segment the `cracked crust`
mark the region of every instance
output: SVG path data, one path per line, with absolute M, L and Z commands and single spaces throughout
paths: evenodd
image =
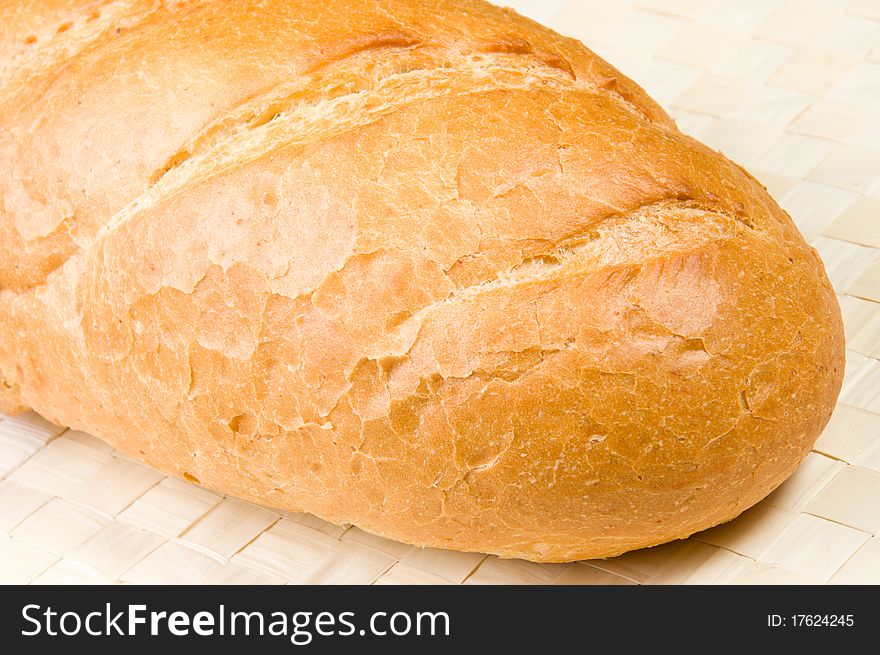
M 610 555 L 674 539 L 728 520 L 765 496 L 792 472 L 826 423 L 842 382 L 843 340 L 839 309 L 818 257 L 763 188 L 739 167 L 684 135 L 640 89 L 582 46 L 515 15 L 480 2 L 346 2 L 344 24 L 334 1 L 214 2 L 76 2 L 6 3 L 0 42 L 1 243 L 8 254 L 0 269 L 0 403 L 9 411 L 31 406 L 52 420 L 91 432 L 155 467 L 239 497 L 286 509 L 300 509 L 405 541 L 551 562 Z

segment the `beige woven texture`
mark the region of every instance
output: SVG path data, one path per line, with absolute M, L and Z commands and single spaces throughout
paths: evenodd
M 547 565 L 410 546 L 375 537 L 353 527 L 331 525 L 309 515 L 280 513 L 208 492 L 135 463 L 88 434 L 54 427 L 33 414 L 0 420 L 0 583 L 463 583 L 582 584 L 683 583 L 880 583 L 880 0 L 638 0 L 525 0 L 512 3 L 519 11 L 583 41 L 643 86 L 674 115 L 682 129 L 740 162 L 764 182 L 823 256 L 843 309 L 849 347 L 845 385 L 831 423 L 796 474 L 765 501 L 731 523 L 677 542 L 607 560 Z

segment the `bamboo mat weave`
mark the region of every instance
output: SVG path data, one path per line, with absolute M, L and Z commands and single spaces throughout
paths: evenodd
M 53 426 L 33 414 L 0 420 L 0 583 L 437 583 L 441 584 L 824 583 L 880 583 L 880 0 L 526 0 L 506 1 L 521 12 L 583 41 L 639 83 L 674 115 L 682 129 L 741 163 L 766 184 L 823 257 L 843 308 L 849 352 L 844 387 L 833 420 L 796 474 L 765 501 L 731 523 L 681 541 L 603 561 L 543 565 L 472 554 L 416 548 L 373 536 L 356 528 L 333 526 L 309 515 L 281 513 L 210 493 L 137 464 L 90 435 Z

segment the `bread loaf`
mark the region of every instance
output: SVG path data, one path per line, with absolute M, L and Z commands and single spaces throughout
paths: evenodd
M 733 518 L 769 493 L 795 470 L 828 419 L 841 385 L 844 350 L 839 308 L 818 256 L 759 182 L 735 164 L 685 135 L 642 90 L 587 48 L 506 10 L 475 0 L 117 0 L 18 0 L 0 5 L 0 395 L 5 412 L 32 408 L 54 422 L 87 431 L 151 466 L 221 492 L 285 510 L 300 510 L 410 543 L 548 561 L 604 557 L 682 537 Z

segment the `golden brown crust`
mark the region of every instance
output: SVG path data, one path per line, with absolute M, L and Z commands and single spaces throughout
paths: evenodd
M 839 309 L 818 257 L 760 185 L 734 164 L 682 134 L 639 88 L 579 44 L 482 2 L 345 2 L 347 20 L 332 20 L 337 2 L 275 1 L 256 11 L 245 2 L 105 3 L 125 25 L 76 35 L 77 44 L 45 46 L 18 69 L 9 33 L 0 38 L 7 77 L 0 99 L 3 217 L 0 240 L 12 257 L 0 264 L 0 327 L 13 337 L 0 343 L 0 403 L 31 406 L 55 421 L 88 430 L 163 470 L 256 502 L 310 512 L 405 541 L 549 561 L 605 556 L 678 538 L 734 517 L 775 488 L 797 465 L 830 416 L 842 377 L 843 341 Z M 46 29 L 59 13 L 34 10 Z

